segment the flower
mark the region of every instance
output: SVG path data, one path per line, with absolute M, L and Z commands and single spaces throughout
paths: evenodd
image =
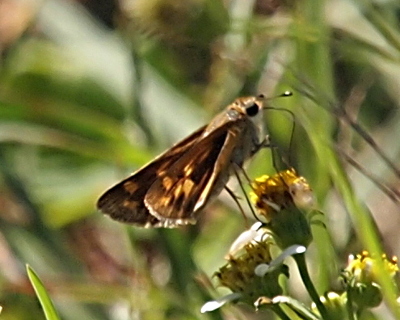
M 304 177 L 298 176 L 294 168 L 292 168 L 279 172 L 272 176 L 264 175 L 258 178 L 252 183 L 253 191 L 250 195 L 251 199 L 261 214 L 264 215 L 268 223 L 274 218 L 274 214 L 293 204 L 300 208 L 309 209 L 314 207 L 315 201 L 312 191 L 308 183 Z
M 347 319 L 346 306 L 346 300 L 344 296 L 340 295 L 335 292 L 329 292 L 322 296 L 321 295 L 320 299 L 322 303 L 326 308 L 332 320 L 333 319 Z M 312 311 L 317 314 L 319 314 L 319 311 L 316 306 L 315 302 L 313 302 L 311 306 Z
M 203 305 L 201 312 L 206 312 L 214 310 L 220 307 L 228 302 L 237 301 L 243 302 L 253 306 L 259 297 L 268 297 L 272 298 L 282 294 L 282 289 L 279 284 L 278 279 L 281 274 L 288 276 L 288 270 L 287 266 L 283 264 L 284 259 L 289 256 L 305 252 L 306 248 L 302 246 L 292 246 L 283 251 L 279 256 L 273 259 L 271 253 L 271 248 L 274 244 L 272 237 L 268 235 L 259 222 L 241 234 L 233 244 L 227 258 L 227 263 L 216 272 L 215 276 L 218 280 L 220 285 L 229 288 L 233 293 L 216 300 L 210 301 Z
M 304 177 L 298 176 L 294 168 L 286 170 L 281 171 L 272 176 L 265 175 L 257 179 L 252 183 L 253 191 L 250 195 L 251 199 L 260 215 L 264 216 L 266 220 L 266 225 L 273 234 L 276 241 L 279 246 L 284 249 L 292 245 L 301 245 L 308 246 L 312 239 L 311 231 L 308 219 L 303 210 L 315 209 L 315 200 L 311 189 L 308 183 Z
M 355 255 L 349 255 L 348 264 L 345 271 L 353 276 L 359 282 L 367 283 L 372 282 L 376 282 L 377 280 L 376 274 L 379 270 L 376 262 L 376 258 L 371 257 L 368 251 L 364 251 L 360 254 Z M 384 264 L 385 271 L 389 273 L 393 277 L 399 269 L 397 264 L 398 260 L 396 256 L 394 256 L 389 260 L 386 254 L 382 254 L 381 258 Z
M 261 276 L 256 273 L 256 269 L 259 265 L 271 263 L 272 259 L 270 249 L 272 243 L 268 240 L 263 242 L 253 243 L 249 243 L 245 245 L 244 250 L 245 252 L 237 258 L 232 256 L 229 258 L 227 264 L 214 274 L 218 279 L 221 285 L 227 287 L 233 292 L 242 293 L 241 301 L 245 301 L 252 305 L 257 298 L 262 295 L 272 297 L 283 293 L 278 281 L 279 274 L 287 274 L 287 269 L 282 265 L 271 272 L 265 273 Z
M 345 282 L 348 296 L 360 307 L 374 307 L 380 304 L 382 300 L 382 296 L 381 289 L 378 283 L 377 273 L 382 272 L 380 269 L 381 263 L 378 266 L 377 259 L 370 255 L 368 251 L 364 251 L 360 254 L 355 255 L 350 255 L 348 261 L 348 265 L 345 269 L 342 275 Z M 393 277 L 399 269 L 397 263 L 398 261 L 396 255 L 389 259 L 386 254 L 382 254 L 381 258 L 384 266 L 384 271 L 388 273 Z

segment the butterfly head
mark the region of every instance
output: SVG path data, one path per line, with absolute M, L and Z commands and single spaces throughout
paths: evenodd
M 263 108 L 264 102 L 265 99 L 263 95 L 258 95 L 260 96 L 254 96 L 242 97 L 237 99 L 231 104 L 230 109 L 242 115 L 250 117 L 250 118 L 255 117 L 260 114 Z

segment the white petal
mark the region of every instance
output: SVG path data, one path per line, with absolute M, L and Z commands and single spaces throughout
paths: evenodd
M 221 307 L 225 304 L 229 302 L 232 302 L 237 300 L 243 295 L 239 293 L 232 293 L 215 300 L 206 302 L 202 307 L 200 311 L 202 313 L 213 311 Z
M 254 242 L 256 242 L 265 241 L 269 235 L 267 234 L 266 233 L 264 229 L 260 229 L 263 224 L 262 223 L 258 221 L 251 226 L 251 228 L 241 233 L 232 244 L 229 250 L 227 258 L 231 257 L 229 256 L 234 256 L 249 243 Z
M 288 303 L 289 301 L 288 297 L 284 296 L 275 296 L 272 300 L 272 302 L 273 304 Z
M 254 223 L 250 228 L 251 230 L 255 230 L 256 231 L 260 229 L 260 228 L 263 224 L 262 222 L 258 221 Z
M 292 245 L 286 249 L 275 259 L 270 263 L 270 267 L 274 267 L 278 265 L 281 265 L 286 258 L 295 254 L 298 254 L 303 253 L 306 251 L 306 247 L 299 245 Z
M 260 264 L 256 267 L 254 271 L 257 276 L 264 276 L 266 273 L 271 271 L 275 269 L 276 267 L 281 265 L 287 257 L 297 254 L 303 253 L 306 251 L 306 247 L 299 245 L 292 245 L 283 251 L 278 257 L 271 261 L 267 268 L 264 266 L 267 264 Z
M 261 264 L 257 265 L 254 271 L 256 276 L 263 277 L 269 270 L 270 266 L 267 264 Z
M 315 197 L 312 191 L 308 185 L 305 180 L 302 179 L 301 182 L 295 183 L 290 186 L 289 190 L 292 196 L 293 200 L 298 207 L 306 209 L 310 209 L 314 207 L 316 202 Z

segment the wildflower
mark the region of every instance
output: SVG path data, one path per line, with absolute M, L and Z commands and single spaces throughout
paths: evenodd
M 314 208 L 315 202 L 314 196 L 310 187 L 305 178 L 297 175 L 296 170 L 292 168 L 280 172 L 272 176 L 266 175 L 256 179 L 252 184 L 253 190 L 250 196 L 258 211 L 266 220 L 266 226 L 271 230 L 278 245 L 283 249 L 295 244 L 306 246 L 311 242 L 312 238 L 309 222 L 303 210 L 309 210 Z
M 355 255 L 357 256 L 351 255 L 349 256 L 348 265 L 345 270 L 353 275 L 360 282 L 376 282 L 376 274 L 378 271 L 376 261 L 376 259 L 371 257 L 368 251 L 364 251 L 360 254 Z M 382 254 L 382 258 L 384 265 L 386 273 L 387 272 L 393 277 L 399 269 L 397 264 L 398 260 L 396 256 L 394 256 L 389 260 L 386 254 Z
M 227 264 L 222 267 L 215 275 L 221 285 L 229 288 L 233 293 L 214 301 L 207 302 L 202 308 L 200 312 L 206 312 L 214 310 L 229 302 L 238 301 L 253 305 L 260 296 L 273 297 L 282 294 L 282 289 L 279 284 L 278 279 L 281 274 L 288 276 L 288 271 L 287 266 L 283 265 L 284 259 L 291 255 L 305 252 L 305 247 L 301 246 L 293 246 L 284 251 L 274 260 L 271 255 L 271 247 L 274 243 L 271 237 L 262 228 L 255 229 L 261 226 L 260 223 L 256 223 L 251 229 L 246 231 L 239 236 L 232 246 L 230 252 L 227 257 Z M 251 234 L 255 238 L 250 238 Z
M 255 203 L 261 214 L 265 216 L 268 222 L 272 219 L 275 214 L 294 203 L 297 207 L 306 209 L 314 207 L 315 201 L 311 188 L 304 177 L 298 176 L 294 168 L 293 168 L 280 172 L 272 176 L 265 175 L 254 180 L 253 185 L 252 184 L 254 190 L 251 196 L 252 201 Z
M 345 297 L 340 295 L 335 292 L 328 292 L 323 296 L 319 297 L 322 303 L 326 308 L 328 313 L 329 313 L 331 319 L 347 319 L 346 302 L 346 301 Z M 319 314 L 319 312 L 316 306 L 315 302 L 313 302 L 311 308 L 314 313 Z
M 349 256 L 348 265 L 342 275 L 347 287 L 347 295 L 360 307 L 374 307 L 380 304 L 382 300 L 382 295 L 378 280 L 377 273 L 382 272 L 377 263 L 377 259 L 370 256 L 369 252 L 364 251 L 360 254 Z M 384 267 L 384 271 L 388 273 L 393 277 L 399 269 L 397 263 L 397 257 L 393 256 L 390 260 L 384 253 L 381 257 Z
M 279 275 L 287 273 L 286 267 L 282 265 L 274 270 L 261 276 L 261 277 L 255 273 L 257 266 L 267 263 L 271 263 L 272 259 L 270 252 L 271 243 L 265 242 L 260 242 L 256 244 L 250 243 L 244 247 L 245 253 L 238 257 L 237 258 L 231 257 L 226 265 L 221 268 L 215 275 L 218 279 L 221 285 L 227 287 L 232 291 L 242 294 L 241 300 L 252 305 L 257 298 L 262 295 L 272 297 L 276 295 L 282 294 L 282 290 L 278 282 Z

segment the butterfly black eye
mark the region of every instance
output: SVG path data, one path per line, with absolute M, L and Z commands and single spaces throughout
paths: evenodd
M 246 106 L 246 111 L 247 115 L 251 117 L 257 115 L 259 111 L 259 106 L 255 103 L 253 103 L 253 104 L 247 107 Z

